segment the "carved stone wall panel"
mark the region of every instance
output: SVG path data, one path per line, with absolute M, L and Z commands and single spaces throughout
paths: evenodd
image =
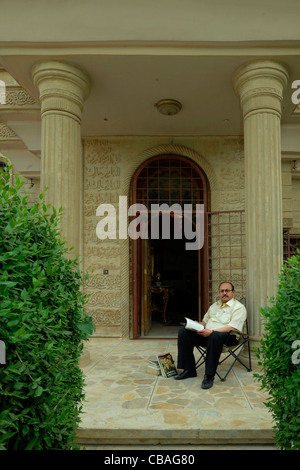
M 96 308 L 89 308 L 89 313 L 92 317 L 95 324 L 95 325 L 99 325 L 107 327 L 116 326 L 120 326 L 121 320 L 121 316 L 120 309 L 110 309 L 100 308 L 102 309 Z
M 0 122 L 0 140 L 3 141 L 10 140 L 8 141 L 15 140 L 20 140 L 20 139 L 16 133 L 9 127 L 4 123 L 2 122 Z
M 9 107 L 31 106 L 33 106 L 34 105 L 37 109 L 39 106 L 34 98 L 24 89 L 20 87 L 16 88 L 11 88 L 9 85 L 6 89 L 6 105 Z
M 87 303 L 88 307 L 116 308 L 120 308 L 120 294 L 118 290 L 100 291 L 91 291 L 87 289 L 85 293 L 89 295 Z
M 91 274 L 85 283 L 85 287 L 87 288 L 98 289 L 102 290 L 103 289 L 120 289 L 120 275 L 98 274 Z
M 107 191 L 86 191 L 85 194 L 84 215 L 87 216 L 94 217 L 96 212 L 96 208 L 101 204 L 109 203 L 117 207 L 119 199 L 119 195 L 117 192 Z
M 106 245 L 99 247 L 95 246 L 91 246 L 86 248 L 84 257 L 85 261 L 85 265 L 88 269 L 89 273 L 99 273 L 103 274 L 103 270 L 108 270 L 110 275 L 118 275 L 120 272 L 120 251 L 119 247 L 111 247 Z M 98 239 L 99 243 L 102 242 Z
M 117 237 L 118 233 L 114 234 L 114 232 L 110 232 L 110 239 L 108 238 L 104 240 L 100 240 L 97 236 L 96 231 L 97 224 L 100 220 L 100 218 L 95 215 L 94 216 L 90 215 L 92 216 L 86 216 L 85 219 L 85 242 L 87 246 L 91 245 L 95 245 L 100 246 L 104 243 L 108 245 L 109 246 L 118 245 L 119 242 Z M 111 238 L 114 236 L 116 238 Z M 96 214 L 96 210 L 95 208 L 95 212 Z
M 117 210 L 120 192 L 120 178 L 121 174 L 118 142 L 113 142 L 103 139 L 86 139 L 84 143 L 84 202 L 83 206 L 84 228 L 84 270 L 91 273 L 85 284 L 85 291 L 89 296 L 87 306 L 87 311 L 93 317 L 96 327 L 115 326 L 120 325 L 121 286 L 120 265 L 120 243 L 118 239 L 111 239 L 101 240 L 97 237 L 96 228 L 100 218 L 96 216 L 96 210 L 100 204 L 112 204 Z M 105 270 L 109 274 L 104 274 Z

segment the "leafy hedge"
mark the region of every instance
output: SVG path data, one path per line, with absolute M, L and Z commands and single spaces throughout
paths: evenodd
M 277 296 L 272 299 L 272 305 L 261 310 L 263 316 L 266 321 L 265 332 L 261 341 L 261 346 L 258 350 L 259 363 L 262 367 L 262 374 L 256 374 L 263 386 L 268 392 L 270 396 L 266 405 L 271 411 L 275 424 L 275 433 L 276 445 L 282 449 L 287 450 L 300 450 L 300 366 L 299 361 L 300 349 L 294 351 L 300 341 L 300 251 L 297 255 L 293 256 L 284 264 L 280 275 Z
M 29 194 L 21 195 L 20 190 L 23 184 L 17 175 L 14 186 L 9 183 L 10 175 L 1 171 L 0 178 L 0 340 L 4 341 L 6 350 L 6 364 L 0 364 L 0 449 L 34 450 L 77 448 L 74 444 L 75 433 L 79 423 L 84 395 L 83 387 L 84 379 L 79 363 L 84 341 L 93 331 L 92 319 L 84 312 L 85 297 L 81 289 L 83 281 L 79 268 L 78 260 L 70 259 L 69 252 L 59 234 L 59 221 L 62 213 L 57 214 L 54 208 L 45 205 L 41 194 L 38 202 L 30 206 L 28 202 Z

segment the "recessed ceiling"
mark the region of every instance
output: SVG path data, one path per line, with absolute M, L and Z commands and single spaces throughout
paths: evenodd
M 239 65 L 261 57 L 227 56 L 200 56 L 190 55 L 186 56 L 154 55 L 83 55 L 79 56 L 58 56 L 57 59 L 71 61 L 84 68 L 91 78 L 91 92 L 84 105 L 82 121 L 82 136 L 106 135 L 243 135 L 243 122 L 239 100 L 234 91 L 232 78 Z M 37 56 L 36 57 L 7 57 L 4 64 L 9 71 L 17 67 L 19 84 L 26 86 L 34 97 L 39 97 L 31 78 L 31 70 L 33 63 L 47 57 Z M 285 99 L 283 105 L 283 123 L 295 122 L 295 118 L 290 116 L 294 107 L 291 101 L 291 81 L 300 76 L 300 62 L 297 56 L 277 56 L 270 58 L 285 63 L 291 74 L 289 83 L 285 93 Z M 167 98 L 171 98 L 179 101 L 183 105 L 179 114 L 172 116 L 161 115 L 154 106 L 158 101 Z

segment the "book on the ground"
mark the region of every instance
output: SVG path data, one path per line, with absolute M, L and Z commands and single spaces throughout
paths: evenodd
M 162 376 L 167 378 L 178 374 L 171 354 L 170 353 L 166 353 L 157 356 L 158 361 L 161 370 Z
M 160 366 L 157 360 L 152 360 L 148 362 L 147 367 L 147 371 L 150 373 L 154 375 L 161 375 L 161 371 Z
M 185 316 L 186 322 L 185 328 L 194 331 L 200 331 L 204 329 L 204 326 L 198 322 L 190 319 L 186 317 Z

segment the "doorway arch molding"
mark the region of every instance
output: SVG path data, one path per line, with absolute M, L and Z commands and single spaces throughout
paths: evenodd
M 190 148 L 176 144 L 162 144 L 148 149 L 147 149 L 142 152 L 132 161 L 132 165 L 128 165 L 127 170 L 124 176 L 123 182 L 127 187 L 124 194 L 129 194 L 131 181 L 132 177 L 139 167 L 142 164 L 149 159 L 160 155 L 169 154 L 176 155 L 190 159 L 200 167 L 200 168 L 205 174 L 208 180 L 211 191 L 212 203 L 213 210 L 219 210 L 219 200 L 217 188 L 217 177 L 212 167 L 202 155 Z
M 120 194 L 128 196 L 128 206 L 130 203 L 130 191 L 132 179 L 135 173 L 142 164 L 149 159 L 161 155 L 177 155 L 181 157 L 185 157 L 196 163 L 205 174 L 207 178 L 210 187 L 211 201 L 211 207 L 215 210 L 219 210 L 219 192 L 217 188 L 217 178 L 212 167 L 203 156 L 192 149 L 178 144 L 163 144 L 147 149 L 136 155 L 124 169 L 122 176 L 121 183 Z M 125 240 L 120 240 L 120 260 L 121 282 L 120 302 L 121 308 L 121 320 L 120 324 L 122 337 L 132 337 L 132 314 L 130 288 L 130 253 L 129 246 L 130 242 L 128 238 Z

